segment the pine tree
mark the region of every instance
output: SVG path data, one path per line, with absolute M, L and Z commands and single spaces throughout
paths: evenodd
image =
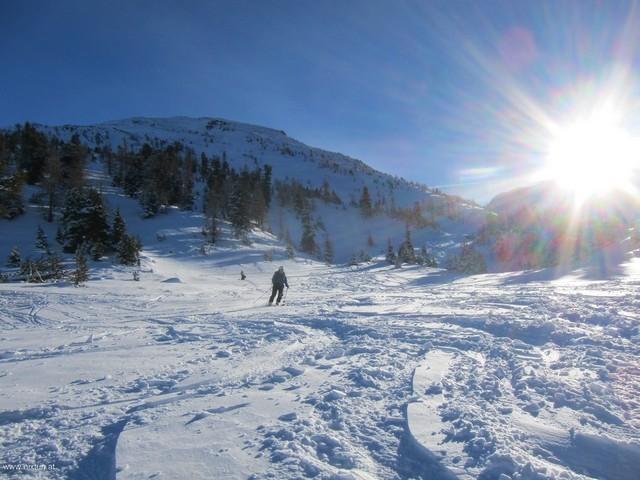
M 84 184 L 84 175 L 86 159 L 88 154 L 87 148 L 81 144 L 79 136 L 75 133 L 69 142 L 62 145 L 60 160 L 60 176 L 62 183 L 63 189 L 78 188 L 82 188 Z
M 300 245 L 302 251 L 309 254 L 313 254 L 316 252 L 315 233 L 311 224 L 311 220 L 310 215 L 306 210 L 302 217 L 302 226 L 303 230 Z
M 54 254 L 47 256 L 48 264 L 47 269 L 49 278 L 60 279 L 64 277 L 65 273 L 63 269 L 61 260 L 59 256 Z
M 107 215 L 101 195 L 96 189 L 89 189 L 87 192 L 87 199 L 88 207 L 86 211 L 86 238 L 91 243 L 97 243 L 99 242 L 104 244 L 108 243 L 110 231 L 107 219 Z
M 396 260 L 396 256 L 395 253 L 394 248 L 391 242 L 391 239 L 388 239 L 388 244 L 386 258 L 387 261 L 392 264 L 395 264 Z
M 58 207 L 59 199 L 63 187 L 62 180 L 62 167 L 57 149 L 52 148 L 49 153 L 46 163 L 43 177 L 42 186 L 47 199 L 47 222 L 53 222 L 55 209 Z
M 324 201 L 328 203 L 331 202 L 331 195 L 330 186 L 328 180 L 324 177 L 323 182 L 321 188 L 321 197 Z
M 159 212 L 161 204 L 159 199 L 155 191 L 152 186 L 146 186 L 143 190 L 140 196 L 140 203 L 143 209 L 143 217 L 148 218 L 155 216 Z
M 326 237 L 325 235 L 324 248 L 324 258 L 325 263 L 329 264 L 333 263 L 334 257 L 333 246 L 328 235 Z
M 47 253 L 50 253 L 50 251 L 48 239 L 44 231 L 39 224 L 37 231 L 35 244 L 36 248 L 41 250 Z
M 263 170 L 264 172 L 262 178 L 262 192 L 264 199 L 265 204 L 267 209 L 270 207 L 272 195 L 272 184 L 271 186 L 272 178 L 272 167 L 268 164 L 263 166 Z
M 203 233 L 205 237 L 207 243 L 215 244 L 218 235 L 217 222 L 215 216 L 207 216 L 205 219 L 205 223 L 203 227 Z
M 195 154 L 192 149 L 188 149 L 185 155 L 181 171 L 181 180 L 178 205 L 183 209 L 187 210 L 191 210 L 193 207 L 194 198 L 193 194 L 194 178 L 194 173 L 196 169 L 196 165 Z
M 364 186 L 362 192 L 359 204 L 360 209 L 363 216 L 367 217 L 371 216 L 373 212 L 372 209 L 372 205 L 370 195 L 367 186 Z
M 106 252 L 106 248 L 104 244 L 100 241 L 96 241 L 98 242 L 94 242 L 91 246 L 90 253 L 92 260 L 97 261 L 98 261 L 104 256 Z
M 23 175 L 19 173 L 2 176 L 3 171 L 0 171 L 0 218 L 12 219 L 24 213 L 24 206 L 22 197 L 23 179 Z
M 251 215 L 255 220 L 258 224 L 261 229 L 264 225 L 265 219 L 267 211 L 267 207 L 263 192 L 260 188 L 254 191 L 252 200 Z
M 373 247 L 375 244 L 371 233 L 368 234 L 367 243 L 368 247 Z
M 201 179 L 205 180 L 208 177 L 209 173 L 209 161 L 205 153 L 203 152 L 201 153 L 200 162 L 200 175 Z
M 119 209 L 116 210 L 111 231 L 110 240 L 110 245 L 115 249 L 119 244 L 123 237 L 126 233 L 126 226 Z
M 105 209 L 100 193 L 93 189 L 86 190 L 72 189 L 67 194 L 61 220 L 62 230 L 63 248 L 65 252 L 71 253 L 75 252 L 81 243 L 86 242 L 90 244 L 97 243 L 108 245 L 110 233 Z
M 249 176 L 248 171 L 244 170 L 239 177 L 234 183 L 231 194 L 230 199 L 229 218 L 233 226 L 235 235 L 240 238 L 244 237 L 251 229 L 250 211 L 251 205 L 251 200 Z
M 291 243 L 288 243 L 286 247 L 286 255 L 288 259 L 293 259 L 295 256 L 295 252 L 293 246 L 292 247 Z
M 21 260 L 22 260 L 20 252 L 17 246 L 14 246 L 11 251 L 7 259 L 6 265 L 10 267 L 16 267 L 20 266 Z
M 125 234 L 122 238 L 117 249 L 117 258 L 120 263 L 126 265 L 135 265 L 139 263 L 139 252 L 141 248 L 140 243 L 135 237 Z
M 415 250 L 411 241 L 411 235 L 409 226 L 407 223 L 405 233 L 405 240 L 400 246 L 398 250 L 397 259 L 399 262 L 412 264 L 416 262 Z
M 134 198 L 138 196 L 145 182 L 145 163 L 151 161 L 146 157 L 151 155 L 151 147 L 145 144 L 140 152 L 141 153 L 123 152 L 122 163 L 124 167 L 122 182 L 122 187 L 126 195 Z
M 45 135 L 40 132 L 33 126 L 27 122 L 18 131 L 17 139 L 19 144 L 18 157 L 18 165 L 20 169 L 26 172 L 26 177 L 27 183 L 33 185 L 40 181 L 42 177 L 48 152 L 48 141 Z
M 76 267 L 72 275 L 72 280 L 75 286 L 79 286 L 85 283 L 88 279 L 88 268 L 86 256 L 86 246 L 81 244 L 76 251 L 75 258 Z
M 358 255 L 358 262 L 361 263 L 365 263 L 371 261 L 371 257 L 368 253 L 363 250 L 361 250 Z

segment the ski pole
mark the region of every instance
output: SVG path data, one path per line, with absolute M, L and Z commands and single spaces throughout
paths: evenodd
M 259 295 L 253 302 L 252 304 L 254 304 L 256 303 L 262 298 L 269 293 L 269 288 L 267 288 L 264 292 Z

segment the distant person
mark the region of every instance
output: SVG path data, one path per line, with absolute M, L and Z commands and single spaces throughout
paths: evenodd
M 279 305 L 282 299 L 284 287 L 289 288 L 286 276 L 284 270 L 283 266 L 280 266 L 278 270 L 273 274 L 272 281 L 272 292 L 271 296 L 269 300 L 269 305 L 272 305 L 273 301 L 276 296 L 276 292 L 278 295 L 276 301 L 276 305 Z
M 246 275 L 245 274 L 242 269 L 240 273 L 241 277 L 241 280 L 245 280 L 246 279 Z

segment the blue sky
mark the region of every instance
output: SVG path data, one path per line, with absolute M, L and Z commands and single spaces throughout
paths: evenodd
M 415 1 L 332 0 L 250 1 L 0 1 L 0 126 L 28 120 L 52 124 L 90 123 L 134 116 L 215 116 L 277 128 L 306 143 L 358 157 L 377 168 L 485 201 L 499 191 L 523 182 L 541 161 L 546 124 L 572 114 L 611 88 L 624 88 L 627 100 L 635 98 L 635 67 L 639 25 L 636 4 L 619 1 Z

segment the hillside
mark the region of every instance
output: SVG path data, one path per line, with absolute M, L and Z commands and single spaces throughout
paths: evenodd
M 75 288 L 68 281 L 54 284 L 0 283 L 0 438 L 0 474 L 9 478 L 96 479 L 180 478 L 369 480 L 374 479 L 634 480 L 640 460 L 637 375 L 639 262 L 626 263 L 618 278 L 594 282 L 576 274 L 549 283 L 522 273 L 463 277 L 445 271 L 414 266 L 397 269 L 383 261 L 355 267 L 333 266 L 300 258 L 289 260 L 277 238 L 257 230 L 250 235 L 251 246 L 233 240 L 227 223 L 221 224 L 222 241 L 206 255 L 200 254 L 200 232 L 191 226 L 193 213 L 176 210 L 143 221 L 148 229 L 139 269 L 94 262 L 85 288 Z M 265 306 L 272 272 L 282 263 L 291 284 L 283 307 Z M 121 209 L 135 206 L 135 200 L 119 197 Z M 27 470 L 23 465 L 44 466 L 47 470 Z M 140 270 L 139 282 L 133 281 L 131 272 Z M 162 233 L 163 240 L 153 240 L 154 232 Z M 240 268 L 248 275 L 240 281 Z
M 113 211 L 122 214 L 128 231 L 143 242 L 137 261 L 125 266 L 118 260 L 119 250 L 89 261 L 88 280 L 79 288 L 67 277 L 46 283 L 0 282 L 0 438 L 0 474 L 13 478 L 96 479 L 180 478 L 373 480 L 472 480 L 634 480 L 640 461 L 637 378 L 639 261 L 619 261 L 604 275 L 585 269 L 566 275 L 553 271 L 466 275 L 422 265 L 391 266 L 382 256 L 356 265 L 328 264 L 313 254 L 290 255 L 286 238 L 277 238 L 282 224 L 299 248 L 301 216 L 314 215 L 316 236 L 329 234 L 345 259 L 357 248 L 384 254 L 384 236 L 402 240 L 406 223 L 389 208 L 365 215 L 357 201 L 326 202 L 311 189 L 301 214 L 274 195 L 265 230 L 253 226 L 238 239 L 233 219 L 218 218 L 215 242 L 206 242 L 202 232 L 208 213 L 202 209 L 206 183 L 197 178 L 191 208 L 168 205 L 148 216 L 138 195 L 126 195 L 127 181 L 116 185 L 108 170 L 108 150 L 89 140 L 90 136 L 108 137 L 101 127 L 69 127 L 49 135 L 82 135 L 92 154 L 77 174 L 85 191 L 98 192 L 102 214 L 114 226 Z M 504 195 L 492 203 L 498 219 L 471 237 L 483 209 L 375 171 L 335 153 L 333 169 L 319 160 L 267 150 L 259 162 L 272 162 L 277 193 L 278 168 L 317 173 L 303 182 L 321 188 L 325 178 L 338 197 L 357 196 L 366 185 L 373 194 L 410 202 L 419 197 L 426 213 L 430 202 L 443 201 L 451 206 L 424 226 L 410 225 L 414 243 L 425 241 L 441 257 L 460 248 L 484 250 L 490 270 L 501 264 L 491 257 L 496 241 L 508 233 L 515 242 L 550 224 L 549 208 L 531 213 L 525 208 L 535 195 L 538 203 L 547 193 L 534 190 Z M 54 209 L 54 222 L 46 222 L 47 172 L 40 181 L 22 188 L 23 212 L 11 220 L 1 219 L 0 253 L 18 245 L 24 258 L 46 256 L 35 244 L 38 225 L 65 269 L 76 268 L 71 253 L 61 253 L 68 239 L 55 243 L 57 225 L 69 207 Z M 273 272 L 283 264 L 289 284 L 283 306 L 266 306 Z M 240 169 L 246 157 L 229 147 L 219 153 Z M 161 149 L 147 161 L 177 160 L 173 157 Z M 516 268 L 525 250 L 517 250 L 505 267 Z M 268 130 L 263 134 L 294 145 L 281 133 Z M 189 139 L 146 137 L 153 144 Z M 85 148 L 74 142 L 59 148 L 83 153 Z M 230 143 L 254 149 L 254 142 L 234 141 Z M 251 176 L 228 172 L 234 182 Z M 369 233 L 378 240 L 372 247 L 365 244 Z M 68 236 L 79 225 L 67 221 Z
M 197 158 L 204 154 L 210 158 L 224 158 L 236 170 L 272 165 L 274 182 L 296 181 L 308 189 L 321 189 L 326 183 L 341 201 L 340 205 L 311 198 L 313 220 L 319 225 L 316 232 L 317 242 L 320 246 L 326 236 L 333 242 L 336 262 L 345 262 L 362 251 L 373 257 L 385 253 L 390 240 L 396 249 L 404 239 L 406 221 L 399 215 L 388 215 L 390 211 L 403 209 L 412 210 L 417 203 L 430 223 L 428 227 L 412 225 L 412 237 L 415 248 L 426 247 L 440 262 L 451 252 L 457 249 L 464 236 L 476 230 L 483 218 L 483 210 L 474 204 L 415 183 L 377 171 L 360 161 L 341 154 L 310 147 L 289 137 L 282 131 L 219 119 L 177 117 L 173 118 L 136 118 L 85 126 L 35 126 L 48 135 L 67 141 L 75 134 L 94 151 L 101 151 L 107 145 L 113 152 L 123 145 L 134 151 L 139 149 L 146 143 L 160 148 L 177 142 L 192 150 Z M 289 235 L 297 245 L 302 234 L 302 226 L 299 218 L 288 208 L 281 208 L 276 204 L 271 207 L 268 214 L 268 227 L 281 238 Z M 358 204 L 364 187 L 368 188 L 372 204 L 379 206 L 380 213 L 366 217 L 360 214 Z M 195 210 L 202 210 L 202 198 L 196 198 Z M 196 195 L 203 195 L 203 185 L 196 187 Z M 370 246 L 369 236 L 375 244 Z

